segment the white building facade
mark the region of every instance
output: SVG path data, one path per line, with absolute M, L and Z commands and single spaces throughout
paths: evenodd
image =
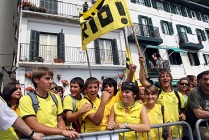
M 54 73 L 54 81 L 60 85 L 62 80 L 66 80 L 70 81 L 73 78 L 78 76 L 83 78 L 84 80 L 90 77 L 86 55 L 86 52 L 82 50 L 81 45 L 80 25 L 79 22 L 78 11 L 82 9 L 83 0 L 64 0 L 60 1 L 54 0 L 28 0 L 30 3 L 29 7 L 26 2 L 22 7 L 19 34 L 17 63 L 18 67 L 17 72 L 17 78 L 24 88 L 32 85 L 31 81 L 24 76 L 31 71 L 34 67 L 45 66 L 53 69 Z M 209 8 L 204 6 L 180 0 L 159 1 L 155 0 L 127 0 L 128 7 L 130 12 L 139 44 L 144 56 L 149 60 L 153 52 L 158 52 L 164 60 L 168 60 L 173 79 L 177 80 L 190 74 L 196 75 L 201 71 L 209 69 L 209 43 L 208 38 L 209 20 L 208 18 Z M 138 52 L 134 38 L 133 33 L 128 26 L 125 35 L 122 29 L 116 30 L 102 36 L 88 45 L 88 52 L 91 72 L 92 76 L 101 80 L 101 76 L 115 78 L 118 82 L 121 81 L 117 76 L 125 72 L 126 65 L 125 53 L 126 49 L 125 40 L 126 37 L 130 46 L 133 63 L 138 64 Z M 156 82 L 157 72 L 151 71 L 147 61 L 147 69 L 150 79 Z M 90 8 L 95 1 L 86 0 Z M 56 79 L 56 74 L 61 74 L 61 80 Z M 58 58 L 59 63 L 55 62 L 54 58 Z M 66 91 L 69 92 L 68 87 L 65 87 Z M 138 75 L 138 66 L 137 71 Z

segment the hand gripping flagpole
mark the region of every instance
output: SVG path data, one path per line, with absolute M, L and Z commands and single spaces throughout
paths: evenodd
M 134 37 L 137 47 L 138 51 L 138 55 L 141 56 L 142 56 L 141 49 L 140 51 L 140 46 L 138 42 L 136 34 L 134 29 L 134 25 L 131 25 L 131 27 Z M 142 66 L 144 70 L 146 78 L 148 78 L 148 75 L 145 68 L 144 63 Z

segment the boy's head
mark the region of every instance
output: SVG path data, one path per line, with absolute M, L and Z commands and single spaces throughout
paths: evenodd
M 118 90 L 117 89 L 117 82 L 112 78 L 106 78 L 108 79 L 104 79 L 102 85 L 102 90 L 100 91 L 104 91 L 111 92 L 110 94 L 116 95 Z M 108 89 L 108 87 L 113 87 L 113 91 Z
M 91 100 L 95 100 L 98 94 L 99 88 L 99 80 L 98 79 L 94 77 L 92 77 L 88 78 L 85 82 L 85 89 L 86 93 Z
M 84 80 L 83 79 L 79 77 L 77 77 L 73 78 L 70 82 L 70 91 L 72 96 L 75 97 L 79 98 L 81 93 L 83 92 L 84 88 Z
M 37 83 L 35 82 L 35 78 L 39 79 L 40 80 L 43 76 L 48 75 L 52 77 L 53 79 L 53 71 L 50 69 L 46 67 L 39 67 L 37 68 L 36 68 L 32 71 L 31 78 L 33 84 L 36 89 L 37 87 Z

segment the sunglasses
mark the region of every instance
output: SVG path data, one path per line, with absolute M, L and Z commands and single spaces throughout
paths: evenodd
M 129 86 L 133 86 L 135 84 L 132 82 L 123 82 L 122 84 L 128 85 Z
M 190 84 L 186 83 L 180 83 L 180 85 L 183 85 L 188 86 Z

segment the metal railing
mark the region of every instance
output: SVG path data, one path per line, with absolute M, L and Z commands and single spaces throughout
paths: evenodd
M 209 131 L 209 127 L 208 123 L 209 119 L 198 119 L 195 125 L 196 132 L 197 134 L 196 133 L 197 137 L 197 140 L 201 140 L 201 136 L 199 128 L 200 127 L 200 123 L 205 122 L 207 127 L 208 133 Z
M 99 139 L 98 137 L 103 135 L 107 136 L 107 139 L 109 136 L 109 140 L 112 140 L 114 135 L 121 133 L 129 132 L 133 130 L 127 129 L 117 129 L 115 130 L 109 130 L 96 132 L 86 133 L 82 133 L 80 134 L 80 138 L 81 140 L 85 140 L 85 138 L 94 137 L 95 140 Z M 189 140 L 193 140 L 192 130 L 190 126 L 187 122 L 183 121 L 179 121 L 179 122 L 172 123 L 168 123 L 153 125 L 151 125 L 151 129 L 158 129 L 158 134 L 160 134 L 160 128 L 164 127 L 175 126 L 175 125 L 179 126 L 178 129 L 178 133 L 180 138 L 180 125 L 183 125 L 187 127 L 188 131 Z M 69 139 L 69 138 L 64 136 L 58 135 L 54 136 L 48 136 L 43 138 L 43 140 L 47 140 L 64 139 Z M 136 136 L 135 140 L 138 140 L 137 132 L 135 132 Z M 158 135 L 159 139 L 160 139 L 160 137 L 162 136 Z M 150 140 L 149 136 L 148 135 L 148 140 Z M 149 134 L 149 133 L 150 132 L 146 133 Z
M 135 23 L 133 23 L 135 34 L 136 32 L 136 35 L 140 36 L 151 37 L 158 38 L 162 38 L 160 37 L 159 28 L 157 27 L 146 25 Z M 132 27 L 128 26 L 130 27 L 127 27 L 128 31 L 128 36 L 133 34 Z
M 87 64 L 86 52 L 81 49 L 83 48 L 79 47 L 64 46 L 65 58 L 65 63 Z M 57 47 L 56 45 L 42 45 L 40 44 L 37 46 L 38 50 L 38 56 L 34 56 L 37 57 L 42 57 L 44 60 L 44 62 L 53 62 L 54 59 L 58 57 L 57 52 L 58 52 Z M 26 43 L 22 43 L 20 44 L 19 55 L 19 61 L 26 62 L 33 62 L 34 60 L 35 59 L 31 58 L 31 51 L 33 50 L 30 50 L 31 46 L 31 44 Z M 113 64 L 113 57 L 115 57 L 113 54 L 112 50 L 102 49 L 100 49 L 99 52 L 100 52 L 99 57 L 100 55 L 100 60 L 101 64 Z M 94 48 L 88 48 L 88 52 L 89 58 L 90 63 L 95 64 L 96 64 L 96 53 Z M 125 65 L 126 53 L 125 51 L 119 51 L 117 52 L 119 61 L 119 65 Z
M 38 0 L 28 0 L 29 2 L 33 4 L 37 7 L 43 7 L 47 9 L 46 13 L 51 14 L 57 15 L 68 16 L 79 17 L 79 11 L 83 11 L 83 6 L 81 5 L 70 3 L 65 3 L 67 2 L 53 0 L 51 1 L 48 0 L 40 2 L 42 1 Z

